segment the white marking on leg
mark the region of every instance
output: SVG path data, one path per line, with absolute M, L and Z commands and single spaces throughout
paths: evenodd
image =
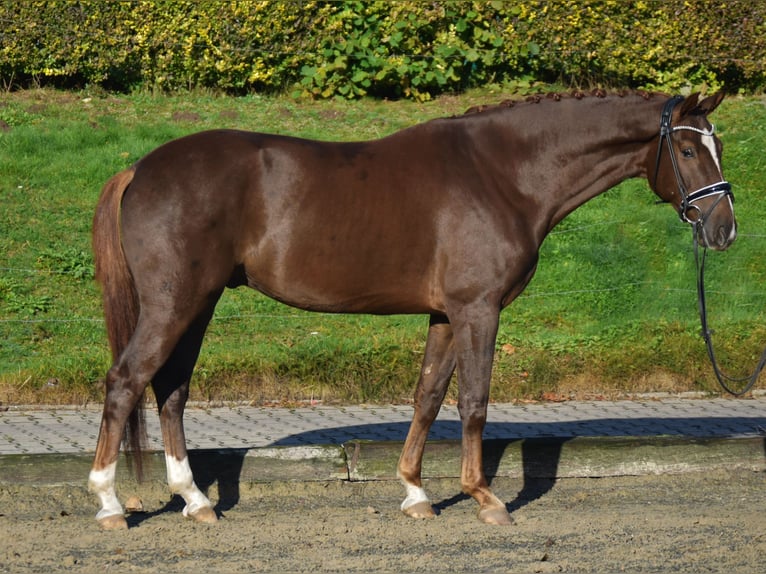
M 124 515 L 123 509 L 116 495 L 115 488 L 116 461 L 101 470 L 91 470 L 89 477 L 89 490 L 97 495 L 101 503 L 101 508 L 96 515 L 96 519 L 100 520 L 109 516 L 116 515 Z
M 171 492 L 180 495 L 187 504 L 183 510 L 183 516 L 187 516 L 194 513 L 204 507 L 212 507 L 210 501 L 199 489 L 194 482 L 190 466 L 187 457 L 179 461 L 174 456 L 166 454 L 167 480 Z
M 404 510 L 418 503 L 424 502 L 429 503 L 429 499 L 424 489 L 420 487 L 410 484 L 402 480 L 406 490 L 407 495 L 401 506 L 401 510 Z

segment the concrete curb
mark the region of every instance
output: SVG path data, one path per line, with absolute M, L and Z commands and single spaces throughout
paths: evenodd
M 630 476 L 690 472 L 716 468 L 766 470 L 766 439 L 762 437 L 713 438 L 645 437 L 580 437 L 576 438 L 543 438 L 516 440 L 484 440 L 484 469 L 488 476 L 543 478 Z M 345 445 L 350 480 L 385 480 L 394 479 L 401 443 L 390 444 L 353 441 Z M 423 465 L 423 477 L 458 477 L 460 469 L 460 443 L 456 441 L 435 441 L 427 444 Z
M 653 437 L 614 437 L 532 438 L 516 440 L 492 439 L 484 441 L 485 470 L 488 476 L 540 478 L 627 476 L 695 472 L 718 468 L 766 471 L 766 437 L 750 436 L 742 437 L 686 438 L 670 436 Z M 203 449 L 189 451 L 189 458 L 197 483 L 204 489 L 217 482 L 220 488 L 239 484 L 275 481 L 396 480 L 396 466 L 402 446 L 401 442 L 351 440 L 341 445 Z M 0 484 L 29 484 L 42 486 L 85 485 L 93 454 L 56 454 L 7 455 L 0 457 Z M 460 442 L 455 440 L 430 441 L 426 447 L 423 469 L 424 478 L 460 477 Z M 154 451 L 147 454 L 145 461 L 145 480 L 165 483 L 164 453 Z M 122 459 L 118 467 L 118 481 L 122 483 L 135 481 Z

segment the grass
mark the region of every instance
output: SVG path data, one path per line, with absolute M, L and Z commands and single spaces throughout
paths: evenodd
M 103 181 L 160 144 L 181 135 L 213 127 L 234 127 L 333 140 L 376 138 L 430 118 L 461 112 L 474 103 L 500 101 L 508 94 L 478 93 L 441 98 L 434 102 L 315 102 L 273 97 L 228 98 L 199 92 L 175 96 L 90 94 L 40 90 L 0 94 L 0 403 L 80 403 L 100 400 L 109 359 L 89 247 L 92 212 Z M 525 293 L 502 314 L 491 397 L 502 400 L 563 396 L 609 396 L 631 392 L 703 390 L 713 392 L 717 389 L 699 333 L 690 232 L 667 205 L 657 207 L 645 181 L 629 181 L 580 208 L 555 229 L 543 246 L 539 271 Z M 208 334 L 193 382 L 192 398 L 206 400 L 385 402 L 410 400 L 422 355 L 427 320 L 423 317 L 342 316 L 305 313 L 278 304 L 248 289 L 226 292 Z M 724 367 L 737 373 L 752 368 L 766 340 L 762 257 L 766 160 L 761 152 L 766 143 L 766 99 L 753 97 L 726 99 L 713 118 L 725 145 L 724 170 L 736 193 L 740 238 L 727 253 L 710 253 L 707 274 L 711 320 Z

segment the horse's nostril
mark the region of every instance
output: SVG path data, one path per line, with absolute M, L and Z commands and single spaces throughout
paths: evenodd
M 726 249 L 734 240 L 736 236 L 736 228 L 723 225 L 718 227 L 714 236 L 715 248 L 722 250 Z
M 725 226 L 722 226 L 718 228 L 717 237 L 717 241 L 718 245 L 722 247 L 726 244 L 728 236 L 724 227 Z

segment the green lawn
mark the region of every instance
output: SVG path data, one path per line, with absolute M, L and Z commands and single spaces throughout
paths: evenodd
M 109 363 L 98 290 L 92 278 L 90 231 L 92 213 L 101 187 L 108 178 L 166 140 L 211 127 L 233 127 L 333 140 L 368 139 L 435 117 L 459 113 L 475 103 L 500 101 L 506 94 L 478 93 L 446 97 L 424 104 L 405 101 L 315 102 L 273 97 L 217 97 L 206 94 L 167 96 L 28 91 L 0 94 L 0 402 L 82 402 L 101 398 L 103 377 Z M 691 234 L 668 205 L 658 206 L 645 181 L 632 180 L 597 198 L 566 219 L 544 243 L 538 273 L 525 293 L 502 314 L 492 395 L 494 399 L 535 398 L 547 393 L 594 395 L 636 391 L 717 390 L 699 333 Z M 243 289 L 226 292 L 210 329 L 192 388 L 196 399 L 251 399 L 257 402 L 311 399 L 378 402 L 407 400 L 411 396 L 422 352 L 427 322 L 425 317 L 338 316 L 306 313 L 282 306 L 252 291 Z M 738 373 L 752 368 L 766 340 L 762 256 L 765 245 L 766 98 L 727 98 L 712 118 L 725 145 L 724 170 L 734 188 L 740 236 L 729 252 L 709 254 L 707 278 L 710 319 L 725 368 Z

